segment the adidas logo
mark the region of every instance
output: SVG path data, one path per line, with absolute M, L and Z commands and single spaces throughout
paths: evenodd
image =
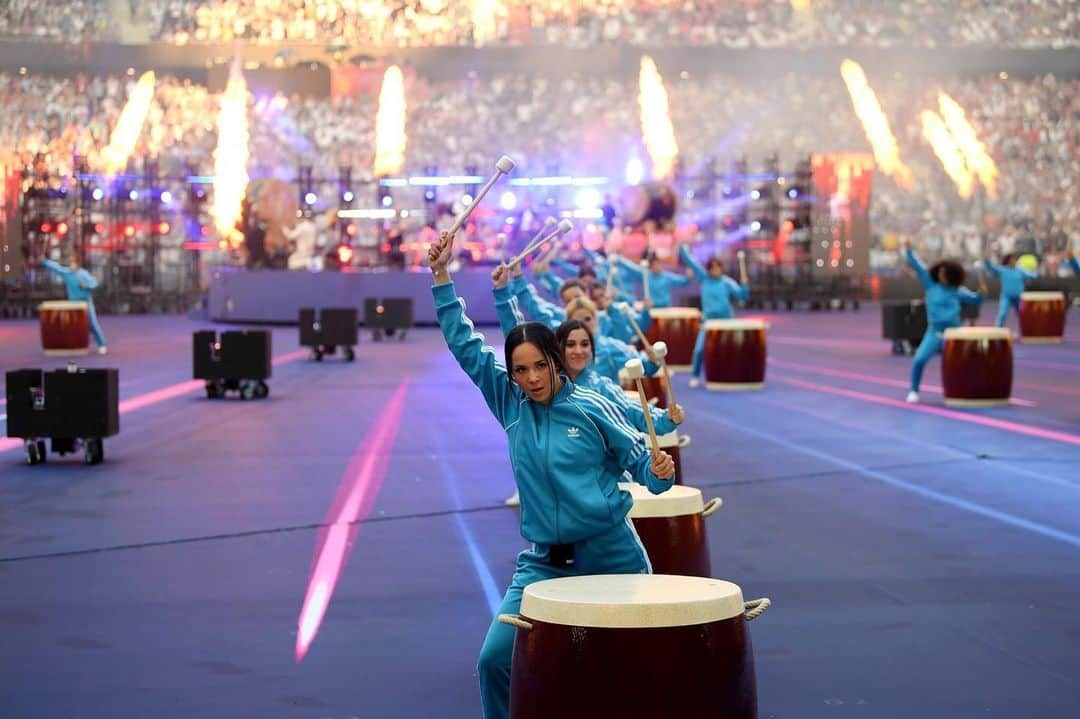
M 575 426 L 572 426 L 568 428 L 567 434 L 568 438 L 577 438 L 579 435 L 579 428 Z

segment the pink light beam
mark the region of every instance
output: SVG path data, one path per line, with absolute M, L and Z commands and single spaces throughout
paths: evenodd
M 320 534 L 305 597 L 299 617 L 295 650 L 297 663 L 301 662 L 306 655 L 320 627 L 340 576 L 353 546 L 360 525 L 371 513 L 385 477 L 391 451 L 399 429 L 409 382 L 407 377 L 394 392 L 375 421 L 373 427 L 356 448 L 338 488 L 326 519 L 327 528 Z

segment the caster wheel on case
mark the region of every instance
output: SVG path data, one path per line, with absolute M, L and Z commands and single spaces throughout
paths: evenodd
M 343 356 L 345 361 L 349 362 L 353 362 L 355 359 L 355 353 L 353 347 L 345 347 L 343 350 Z
M 37 442 L 30 441 L 25 444 L 25 457 L 27 465 L 35 465 L 42 461 L 39 451 L 39 446 Z
M 265 382 L 260 380 L 254 383 L 253 397 L 259 399 L 265 399 L 269 394 L 269 387 Z
M 94 465 L 102 462 L 104 457 L 103 450 L 103 441 L 99 438 L 86 439 L 84 446 L 84 460 L 87 465 Z

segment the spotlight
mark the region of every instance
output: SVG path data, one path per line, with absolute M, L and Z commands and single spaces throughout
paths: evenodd
M 48 221 L 45 221 L 40 224 L 39 228 L 40 234 L 52 234 L 54 227 L 52 223 Z
M 631 157 L 628 161 L 625 168 L 624 177 L 627 184 L 632 185 L 639 184 L 644 176 L 644 167 L 642 161 L 635 157 Z
M 760 199 L 761 195 L 760 191 L 758 190 L 754 190 L 750 193 L 751 199 L 755 200 Z
M 139 199 L 139 195 L 138 191 L 133 189 L 129 192 L 128 196 L 131 201 L 136 201 Z
M 306 205 L 314 205 L 317 200 L 316 193 L 308 191 L 304 196 L 304 201 Z
M 166 221 L 159 221 L 155 226 L 155 231 L 157 235 L 163 236 L 168 234 L 171 228 L 170 224 Z
M 68 223 L 64 221 L 60 221 L 56 227 L 56 231 L 59 236 L 63 236 L 66 235 L 69 229 Z
M 355 197 L 354 193 L 351 191 L 345 191 L 342 195 L 342 200 L 347 203 L 351 203 Z
M 383 207 L 388 207 L 392 206 L 393 202 L 392 196 L 388 195 L 384 195 L 381 199 L 381 203 Z
M 799 193 L 797 188 L 793 187 L 788 190 L 787 194 L 789 198 L 793 199 L 797 198 Z
M 465 206 L 470 206 L 473 202 L 473 198 L 471 194 L 466 194 L 461 197 L 461 203 Z
M 762 230 L 762 222 L 754 220 L 750 225 L 750 231 L 755 232 Z
M 94 188 L 91 194 L 93 201 L 101 201 L 104 197 L 104 191 L 100 188 Z
M 358 231 L 357 225 L 353 223 L 346 224 L 345 231 L 346 235 L 350 237 L 354 237 L 357 235 Z
M 124 236 L 128 238 L 134 237 L 136 230 L 134 225 L 129 223 L 124 226 L 122 230 Z
M 602 199 L 598 190 L 590 187 L 581 189 L 576 193 L 574 201 L 575 205 L 578 209 L 594 209 L 600 206 Z
M 339 245 L 336 251 L 338 259 L 341 265 L 347 265 L 350 263 L 353 256 L 353 251 L 351 247 L 347 245 Z
M 170 204 L 173 198 L 170 191 L 165 190 L 160 195 L 160 199 L 161 203 L 166 204 Z
M 517 205 L 517 199 L 515 194 L 510 191 L 506 191 L 501 195 L 500 202 L 500 207 L 506 211 L 511 211 L 515 209 Z

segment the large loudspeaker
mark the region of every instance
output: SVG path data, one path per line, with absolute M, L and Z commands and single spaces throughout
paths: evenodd
M 626 187 L 620 193 L 618 200 L 619 216 L 623 224 L 633 227 L 639 226 L 648 221 L 652 221 L 661 226 L 673 220 L 677 209 L 677 195 L 669 185 L 661 183 L 645 183 Z
M 312 308 L 299 309 L 299 323 L 300 345 L 307 347 L 316 347 L 320 345 L 350 347 L 358 344 L 358 311 L 354 308 L 323 308 L 316 320 L 316 311 Z
M 42 437 L 70 439 L 81 438 L 103 438 L 119 433 L 118 391 L 118 369 L 79 369 L 73 372 L 63 369 L 43 373 L 40 369 L 23 369 L 6 373 L 7 403 L 7 436 L 27 438 Z
M 366 298 L 364 305 L 364 326 L 372 330 L 401 330 L 411 328 L 413 324 L 413 298 L 385 298 L 380 302 L 374 298 Z
M 219 341 L 214 331 L 200 331 L 193 334 L 193 375 L 195 379 L 214 380 L 265 380 L 271 376 L 271 334 L 264 330 L 222 331 Z

